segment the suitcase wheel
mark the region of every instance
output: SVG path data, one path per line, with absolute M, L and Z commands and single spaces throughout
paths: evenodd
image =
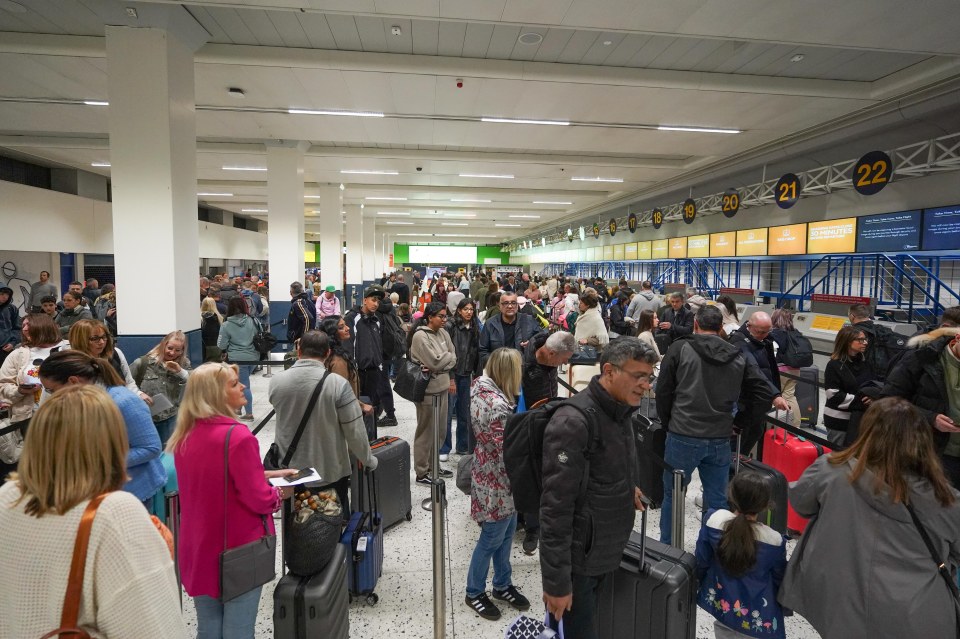
M 366 596 L 365 600 L 367 604 L 372 606 L 377 604 L 379 600 L 379 596 L 375 593 L 371 593 Z
M 412 511 L 407 511 L 406 515 L 405 516 L 407 522 L 412 521 Z

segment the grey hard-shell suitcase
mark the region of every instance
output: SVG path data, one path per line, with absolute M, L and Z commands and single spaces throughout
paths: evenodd
M 804 426 L 813 427 L 819 424 L 820 399 L 819 370 L 815 365 L 799 369 L 798 375 L 801 379 L 796 381 L 796 389 L 795 394 L 800 410 L 801 421 Z
M 696 627 L 696 599 L 695 556 L 679 548 L 665 544 L 646 536 L 647 514 L 643 511 L 641 533 L 633 532 L 624 551 L 619 569 L 601 583 L 597 597 L 598 636 L 608 639 L 694 639 Z M 673 501 L 674 507 L 680 510 L 682 520 L 683 494 L 678 492 Z
M 404 520 L 408 521 L 412 520 L 411 474 L 411 459 L 409 442 L 396 437 L 381 437 L 369 443 L 370 447 L 378 462 L 377 470 L 373 475 L 374 489 L 384 529 Z M 351 482 L 351 505 L 354 512 L 363 512 L 367 510 L 365 491 L 359 488 L 362 484 L 362 478 L 358 475 L 363 471 L 355 461 Z
M 348 551 L 345 545 L 338 543 L 329 563 L 323 571 L 313 576 L 303 577 L 288 573 L 281 578 L 274 591 L 274 639 L 307 639 L 321 636 L 327 639 L 349 639 L 349 600 L 347 579 L 348 573 Z

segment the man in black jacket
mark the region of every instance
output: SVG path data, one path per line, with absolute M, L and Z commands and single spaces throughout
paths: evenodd
M 362 304 L 345 314 L 344 320 L 350 330 L 353 344 L 353 359 L 358 371 L 360 396 L 369 398 L 369 402 L 374 408 L 374 415 L 379 415 L 384 402 L 380 396 L 380 378 L 383 366 L 382 326 L 377 314 L 380 303 L 385 297 L 385 290 L 377 285 L 368 287 L 364 292 Z
M 868 339 L 864 353 L 864 360 L 878 380 L 883 381 L 907 351 L 907 340 L 887 327 L 873 321 L 870 307 L 859 304 L 849 306 L 848 317 L 852 325 L 863 331 Z
M 770 316 L 761 310 L 752 314 L 747 322 L 729 336 L 729 342 L 738 347 L 745 356 L 756 364 L 760 371 L 775 389 L 775 396 L 780 396 L 781 382 L 771 337 L 772 323 Z M 760 440 L 763 432 L 767 406 L 763 406 L 758 410 L 753 410 L 742 421 L 743 427 L 740 450 L 741 454 L 748 454 Z M 750 406 L 741 405 L 739 410 L 750 410 Z
M 379 302 L 376 314 L 380 323 L 381 333 L 381 343 L 384 360 L 380 372 L 380 379 L 378 387 L 378 393 L 385 415 L 377 421 L 377 427 L 393 427 L 398 425 L 395 413 L 395 406 L 393 392 L 390 383 L 391 370 L 399 360 L 406 352 L 405 334 L 396 308 L 388 296 L 384 296 Z
M 754 410 L 768 410 L 772 402 L 779 409 L 786 410 L 788 404 L 780 397 L 775 397 L 774 389 L 755 364 L 736 347 L 719 336 L 722 325 L 722 315 L 715 306 L 703 306 L 694 319 L 694 334 L 673 344 L 661 362 L 656 391 L 656 407 L 661 422 L 668 432 L 665 449 L 665 461 L 674 468 L 683 470 L 688 483 L 694 469 L 698 469 L 704 489 L 704 509 L 727 508 L 726 492 L 731 457 L 730 444 L 734 423 L 741 425 L 744 415 Z M 665 543 L 671 543 L 673 487 L 672 478 L 665 471 L 660 540 Z M 733 412 L 739 397 L 749 408 L 747 412 L 738 412 L 735 421 Z
M 306 294 L 302 283 L 295 281 L 290 285 L 291 305 L 288 315 L 287 328 L 287 340 L 293 342 L 300 338 L 304 333 L 315 325 L 315 317 L 316 313 L 314 304 L 310 302 Z
M 668 307 L 664 307 L 659 314 L 659 324 L 656 332 L 657 342 L 663 354 L 672 342 L 682 337 L 687 336 L 693 333 L 694 314 L 684 303 L 684 296 L 677 291 L 667 295 Z M 659 345 L 663 342 L 664 346 Z
M 634 525 L 635 510 L 642 509 L 641 492 L 636 486 L 637 459 L 632 426 L 632 415 L 649 389 L 657 354 L 637 338 L 622 337 L 612 341 L 603 351 L 600 360 L 601 372 L 575 400 L 584 404 L 591 423 L 579 408 L 564 406 L 558 409 L 544 431 L 543 448 L 543 484 L 540 515 L 541 546 L 540 559 L 545 603 L 549 612 L 557 618 L 563 617 L 566 636 L 578 639 L 597 639 L 596 594 L 601 583 L 619 567 L 622 554 Z M 585 494 L 581 495 L 585 475 Z
M 488 317 L 481 332 L 479 343 L 480 363 L 481 368 L 486 365 L 486 360 L 493 351 L 501 347 L 512 347 L 522 352 L 530 338 L 539 330 L 536 321 L 532 316 L 519 313 L 518 298 L 516 293 L 504 291 L 500 296 L 499 307 L 500 313 L 492 318 Z

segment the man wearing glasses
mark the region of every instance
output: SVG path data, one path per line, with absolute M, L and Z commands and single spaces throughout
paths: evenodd
M 537 322 L 532 316 L 519 313 L 518 298 L 516 293 L 505 291 L 501 295 L 499 303 L 500 313 L 487 321 L 484 325 L 479 341 L 480 367 L 484 367 L 487 359 L 492 352 L 501 347 L 509 347 L 514 348 L 522 352 L 533 335 L 538 332 Z
M 656 406 L 661 422 L 668 431 L 665 448 L 665 462 L 674 468 L 685 472 L 684 484 L 688 483 L 694 469 L 698 470 L 704 489 L 704 511 L 727 507 L 726 491 L 731 460 L 730 441 L 735 423 L 742 427 L 745 419 L 755 414 L 763 415 L 773 404 L 777 409 L 786 410 L 787 404 L 757 367 L 756 363 L 737 347 L 719 336 L 723 321 L 720 310 L 714 306 L 703 306 L 694 317 L 694 334 L 673 344 L 661 363 L 656 392 Z M 671 513 L 673 497 L 672 479 L 665 471 L 662 513 Z M 660 541 L 671 543 L 672 518 L 664 515 L 661 519 Z M 733 418 L 738 398 L 743 406 Z M 770 318 L 766 316 L 766 326 L 769 331 Z
M 770 335 L 772 328 L 772 318 L 765 312 L 760 311 L 752 314 L 747 322 L 729 336 L 730 343 L 739 348 L 746 358 L 756 364 L 763 375 L 774 388 L 775 396 L 779 397 L 782 386 L 774 350 L 774 343 Z M 770 408 L 764 405 L 763 410 L 753 411 L 744 423 L 740 452 L 747 455 L 759 441 L 764 428 L 765 412 Z M 746 410 L 750 407 L 741 405 L 739 410 Z

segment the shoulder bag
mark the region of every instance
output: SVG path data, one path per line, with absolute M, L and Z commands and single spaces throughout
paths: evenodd
M 398 365 L 397 376 L 393 389 L 396 394 L 409 401 L 416 403 L 424 402 L 425 392 L 430 380 L 430 374 L 423 371 L 421 364 L 412 359 L 408 357 L 400 360 Z
M 75 543 L 67 587 L 61 615 L 60 627 L 42 636 L 41 639 L 50 639 L 63 636 L 72 637 L 79 639 L 90 639 L 90 635 L 84 630 L 77 626 L 81 594 L 90 535 L 96 512 L 107 493 L 103 493 L 90 500 L 81 518 Z
M 309 400 L 307 407 L 294 436 L 286 453 L 281 460 L 278 446 L 276 442 L 272 443 L 264 457 L 263 462 L 265 470 L 274 470 L 285 469 L 290 462 L 298 446 L 310 416 L 317 402 L 325 381 L 331 371 L 326 370 L 314 390 Z
M 957 583 L 951 575 L 950 571 L 945 562 L 941 560 L 939 555 L 927 531 L 920 521 L 912 505 L 906 502 L 905 505 L 917 530 L 924 542 L 932 559 L 952 596 L 957 627 L 956 637 L 960 638 L 960 590 Z
M 260 515 L 264 531 L 263 536 L 259 539 L 231 549 L 227 549 L 227 507 L 229 480 L 228 466 L 230 436 L 236 425 L 232 425 L 226 435 L 224 447 L 224 506 L 223 549 L 219 557 L 220 579 L 220 601 L 226 602 L 272 581 L 275 577 L 276 536 L 269 533 L 266 515 Z
M 268 355 L 276 345 L 278 340 L 275 335 L 265 329 L 261 323 L 257 318 L 252 317 L 256 328 L 256 333 L 253 339 L 253 344 L 254 348 L 260 355 Z

